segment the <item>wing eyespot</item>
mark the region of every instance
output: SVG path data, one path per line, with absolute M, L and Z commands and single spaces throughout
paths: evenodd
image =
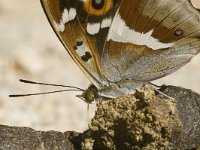
M 105 3 L 105 0 L 92 0 L 92 6 L 94 9 L 101 10 L 103 7 Z
M 101 16 L 105 14 L 110 10 L 113 8 L 113 0 L 86 0 L 84 3 L 84 8 L 87 13 L 91 15 Z
M 183 31 L 180 29 L 178 29 L 174 31 L 174 35 L 178 37 L 183 35 Z
M 196 9 L 200 10 L 200 4 L 199 0 L 190 0 L 191 5 Z

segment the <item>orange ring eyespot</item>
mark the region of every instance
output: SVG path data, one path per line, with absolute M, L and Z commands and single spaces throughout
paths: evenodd
M 87 0 L 83 3 L 85 3 L 84 6 L 84 8 L 88 14 L 93 15 L 100 16 L 107 13 L 109 10 L 113 8 L 113 0 Z

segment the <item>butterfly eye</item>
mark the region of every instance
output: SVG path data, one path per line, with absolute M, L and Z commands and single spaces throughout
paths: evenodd
M 100 16 L 105 14 L 110 10 L 113 8 L 113 0 L 85 0 L 84 4 L 84 8 L 88 14 L 93 15 Z
M 98 10 L 103 8 L 104 4 L 105 4 L 105 0 L 92 0 L 92 6 L 94 9 L 98 9 Z

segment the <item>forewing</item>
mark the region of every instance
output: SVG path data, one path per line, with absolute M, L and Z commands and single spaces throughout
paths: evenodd
M 200 12 L 199 10 L 200 6 L 194 3 L 195 0 L 189 1 L 191 0 L 123 0 L 120 6 L 119 10 L 116 14 L 110 29 L 106 44 L 104 49 L 102 62 L 105 75 L 110 81 L 115 82 L 130 79 L 137 81 L 150 81 L 167 75 L 175 71 L 187 63 L 195 55 L 200 52 Z
M 95 1 L 98 2 L 104 2 L 99 5 L 95 5 L 92 0 L 41 0 L 42 5 L 48 19 L 56 34 L 70 55 L 77 64 L 86 75 L 97 87 L 103 84 L 104 75 L 102 73 L 100 62 L 101 55 L 102 51 L 108 32 L 110 26 L 114 15 L 116 10 L 119 5 L 119 0 L 111 1 Z

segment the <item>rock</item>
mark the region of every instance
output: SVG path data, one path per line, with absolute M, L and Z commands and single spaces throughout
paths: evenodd
M 117 98 L 109 101 L 103 100 L 98 102 L 98 108 L 88 130 L 82 133 L 79 133 L 71 131 L 62 132 L 52 131 L 36 131 L 31 128 L 0 126 L 0 149 L 6 150 L 11 149 L 19 150 L 24 149 L 40 149 L 49 150 L 47 149 L 76 150 L 132 150 L 167 149 L 196 149 L 200 148 L 200 125 L 199 121 L 200 113 L 200 95 L 189 90 L 178 87 L 170 86 L 162 86 L 161 91 L 169 96 L 166 96 L 159 92 L 157 93 L 150 85 L 145 85 L 133 95 L 129 95 Z M 170 96 L 174 98 L 169 98 Z

